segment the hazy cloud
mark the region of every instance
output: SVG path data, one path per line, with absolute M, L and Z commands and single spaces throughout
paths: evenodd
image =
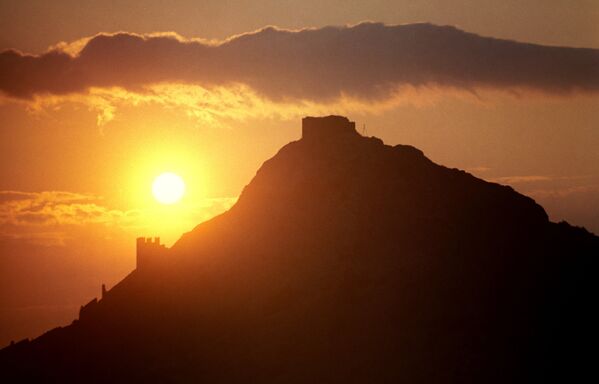
M 0 90 L 12 97 L 29 99 L 36 95 L 48 94 L 59 95 L 84 92 L 90 88 L 120 87 L 138 92 L 153 84 L 164 83 L 185 83 L 206 87 L 247 86 L 263 97 L 276 101 L 291 100 L 329 101 L 342 97 L 365 99 L 379 99 L 388 97 L 400 87 L 445 87 L 469 90 L 483 89 L 530 90 L 556 94 L 575 92 L 597 92 L 599 88 L 599 50 L 562 47 L 552 47 L 484 37 L 451 27 L 427 24 L 393 25 L 364 23 L 348 27 L 330 27 L 292 31 L 269 28 L 237 36 L 216 44 L 183 39 L 174 35 L 157 35 L 143 36 L 127 33 L 109 35 L 101 34 L 73 45 L 60 47 L 39 56 L 26 55 L 16 51 L 0 52 Z
M 0 191 L 0 225 L 4 226 L 51 225 L 97 223 L 109 223 L 124 215 L 122 212 L 108 209 L 99 204 L 100 199 L 96 196 L 60 191 L 28 192 L 8 191 Z
M 579 186 L 574 186 L 562 188 L 546 189 L 536 189 L 529 192 L 530 196 L 541 199 L 549 199 L 547 198 L 559 199 L 575 195 L 588 194 L 592 194 L 599 195 L 599 186 L 595 185 L 577 185 Z
M 35 195 L 32 193 L 16 191 L 0 191 L 0 204 L 7 203 L 5 202 L 10 202 L 26 200 L 30 199 L 30 198 Z
M 587 183 L 592 181 L 596 176 L 588 174 L 589 175 L 571 175 L 567 176 L 547 175 L 526 175 L 504 176 L 492 178 L 489 178 L 488 181 L 504 184 L 527 184 L 550 183 L 557 185 L 564 186 L 564 185 L 569 186 L 573 184 L 582 182 Z
M 494 178 L 489 180 L 497 183 L 504 184 L 511 184 L 530 183 L 543 182 L 555 180 L 557 178 L 543 175 L 525 175 L 523 176 L 506 176 Z
M 92 226 L 94 234 L 100 227 L 128 231 L 130 238 L 157 230 L 152 225 L 164 226 L 165 221 L 164 212 L 159 208 L 147 207 L 143 209 L 122 210 L 108 207 L 99 196 L 61 191 L 28 192 L 12 191 L 0 191 L 0 239 L 13 239 L 31 241 L 46 245 L 62 245 L 66 239 L 76 235 L 77 229 Z M 186 205 L 180 214 L 175 217 L 177 223 L 181 223 L 185 226 L 177 235 L 214 216 L 223 212 L 231 207 L 237 199 L 236 197 L 224 197 L 220 198 L 208 198 Z M 175 225 L 172 221 L 168 225 Z

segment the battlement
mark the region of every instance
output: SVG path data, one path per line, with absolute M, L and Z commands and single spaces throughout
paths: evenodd
M 143 269 L 154 264 L 158 260 L 162 259 L 166 251 L 166 248 L 164 244 L 160 244 L 160 238 L 156 237 L 152 238 L 138 237 L 137 240 L 137 250 L 136 254 L 137 262 L 137 269 Z
M 330 115 L 332 116 L 320 117 L 304 117 L 302 120 L 302 139 L 309 140 L 335 140 L 347 137 L 354 137 L 359 136 L 355 128 L 355 123 L 345 117 Z

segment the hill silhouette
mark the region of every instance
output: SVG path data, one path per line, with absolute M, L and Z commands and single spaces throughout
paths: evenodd
M 542 206 L 506 186 L 485 182 L 465 172 L 434 164 L 419 150 L 408 145 L 387 146 L 380 139 L 361 137 L 345 117 L 304 118 L 302 139 L 284 146 L 274 157 L 266 161 L 229 211 L 197 226 L 171 248 L 159 250 L 99 300 L 83 309 L 80 318 L 69 326 L 52 330 L 35 340 L 19 342 L 0 351 L 1 376 L 12 381 L 67 382 L 258 382 L 295 383 L 318 382 L 497 383 L 551 381 L 595 381 L 598 375 L 592 353 L 597 343 L 596 278 L 599 238 L 580 228 L 550 222 Z

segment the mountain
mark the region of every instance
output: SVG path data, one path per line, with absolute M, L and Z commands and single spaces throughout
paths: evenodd
M 138 268 L 96 302 L 86 305 L 72 325 L 52 330 L 32 341 L 22 341 L 0 351 L 0 373 L 11 382 L 192 382 L 221 383 L 252 382 L 301 383 L 311 382 L 508 383 L 597 381 L 593 351 L 597 345 L 596 280 L 599 238 L 581 228 L 550 222 L 542 207 L 507 186 L 486 182 L 465 172 L 434 164 L 420 150 L 407 145 L 387 146 L 380 139 L 359 136 L 353 123 L 342 116 L 303 119 L 302 139 L 284 146 L 272 159 L 266 161 L 229 211 L 197 226 L 168 250 L 147 239 L 138 239 Z

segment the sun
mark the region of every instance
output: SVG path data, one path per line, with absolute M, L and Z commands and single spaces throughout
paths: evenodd
M 173 204 L 179 201 L 183 196 L 185 192 L 185 183 L 181 177 L 171 172 L 167 172 L 157 176 L 152 185 L 152 192 L 155 198 L 159 203 L 166 204 Z

